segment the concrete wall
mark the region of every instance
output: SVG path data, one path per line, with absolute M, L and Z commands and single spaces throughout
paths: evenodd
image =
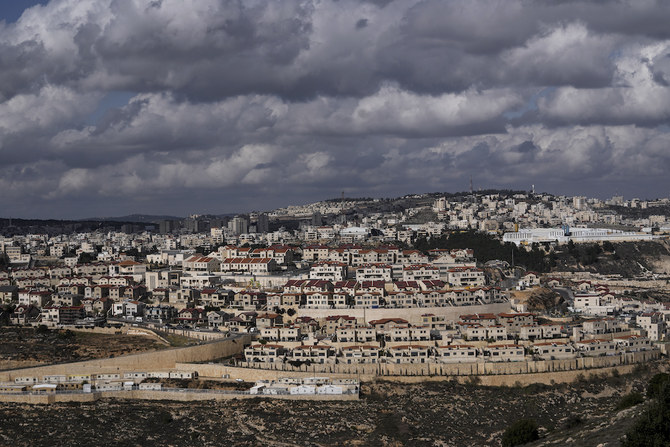
M 201 377 L 219 378 L 227 374 L 232 379 L 242 379 L 246 381 L 268 380 L 286 376 L 298 376 L 325 375 L 331 377 L 348 376 L 358 376 L 364 380 L 373 380 L 377 378 L 388 378 L 414 376 L 424 381 L 426 377 L 475 376 L 524 375 L 542 373 L 552 375 L 563 372 L 574 372 L 574 378 L 580 374 L 588 374 L 588 370 L 632 365 L 656 359 L 660 356 L 659 351 L 646 351 L 615 356 L 601 357 L 586 357 L 573 359 L 540 361 L 493 363 L 486 362 L 451 364 L 430 363 L 418 364 L 365 364 L 355 365 L 343 364 L 315 365 L 296 367 L 281 363 L 272 363 L 262 364 L 267 368 L 261 369 L 255 364 L 256 368 L 232 367 L 221 365 L 202 365 L 176 364 L 177 369 L 197 370 Z
M 15 394 L 17 395 L 9 394 L 0 394 L 0 402 L 5 403 L 13 402 L 17 403 L 34 404 L 46 404 L 53 403 L 57 400 L 55 395 L 48 395 L 44 394 L 40 395 L 25 395 Z
M 258 398 L 292 400 L 337 401 L 351 401 L 360 399 L 358 394 L 327 395 L 322 394 L 306 395 L 271 395 L 227 394 L 212 392 L 164 391 L 146 391 L 134 390 L 132 391 L 110 391 L 90 393 L 84 393 L 41 395 L 0 395 L 0 403 L 11 402 L 33 404 L 49 404 L 57 402 L 91 402 L 101 399 L 107 398 L 137 400 L 168 400 L 184 402 L 241 399 L 254 399 Z
M 249 344 L 252 336 L 244 335 L 236 339 L 228 339 L 195 346 L 162 350 L 104 359 L 99 359 L 80 362 L 29 368 L 0 372 L 0 382 L 13 382 L 15 377 L 28 376 L 34 376 L 41 377 L 45 375 L 106 373 L 130 371 L 150 371 L 170 369 L 174 369 L 176 363 L 203 362 L 229 356 L 243 352 L 245 344 Z
M 328 395 L 266 395 L 234 394 L 210 393 L 174 391 L 138 391 L 123 391 L 105 392 L 101 393 L 103 398 L 107 397 L 121 399 L 165 400 L 188 401 L 217 400 L 265 398 L 272 399 L 301 400 L 358 400 L 358 394 Z
M 402 318 L 410 322 L 416 324 L 421 323 L 421 315 L 428 314 L 432 314 L 445 317 L 447 321 L 455 322 L 459 320 L 460 315 L 479 313 L 502 313 L 511 311 L 511 304 L 508 302 L 483 305 L 439 307 L 403 308 L 393 309 L 386 308 L 370 309 L 298 309 L 295 317 L 308 316 L 319 319 L 334 315 L 346 315 L 354 317 L 361 320 L 365 317 L 366 322 L 373 320 L 385 318 Z

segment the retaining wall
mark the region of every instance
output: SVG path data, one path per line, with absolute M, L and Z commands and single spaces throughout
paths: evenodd
M 294 367 L 289 364 L 279 363 L 252 364 L 251 368 L 216 365 L 175 364 L 177 369 L 198 371 L 200 377 L 220 378 L 227 374 L 231 379 L 242 379 L 246 381 L 269 380 L 287 376 L 296 376 L 303 377 L 317 375 L 323 375 L 331 377 L 348 376 L 358 376 L 364 380 L 373 380 L 377 378 L 416 377 L 418 382 L 431 377 L 491 376 L 516 375 L 525 376 L 543 373 L 553 377 L 556 373 L 571 372 L 576 377 L 580 374 L 588 374 L 588 370 L 632 365 L 657 359 L 660 355 L 659 350 L 653 350 L 606 357 L 587 357 L 559 360 L 496 363 L 488 362 L 445 364 L 441 363 L 405 364 L 380 363 L 376 364 L 331 364 Z
M 306 395 L 260 395 L 206 392 L 172 391 L 156 391 L 135 390 L 131 391 L 111 391 L 88 393 L 56 394 L 10 394 L 4 395 L 0 393 L 0 404 L 9 402 L 31 404 L 49 404 L 59 402 L 92 402 L 101 399 L 148 400 L 167 400 L 187 402 L 202 401 L 263 398 L 268 399 L 299 400 L 328 401 L 351 401 L 360 399 L 358 394 L 327 395 L 322 394 Z
M 242 353 L 245 345 L 250 343 L 251 335 L 244 335 L 235 339 L 228 339 L 195 346 L 154 351 L 111 358 L 99 359 L 64 364 L 27 368 L 0 372 L 0 382 L 13 382 L 15 377 L 54 375 L 109 373 L 129 371 L 151 371 L 175 368 L 176 363 L 203 362 Z
M 451 322 L 458 321 L 461 315 L 479 313 L 499 313 L 510 312 L 511 306 L 509 302 L 503 302 L 483 305 L 438 307 L 392 308 L 362 309 L 349 308 L 345 309 L 308 309 L 304 308 L 298 309 L 295 317 L 308 316 L 317 319 L 322 319 L 329 316 L 340 315 L 347 315 L 367 322 L 378 319 L 387 318 L 402 318 L 413 324 L 418 324 L 422 322 L 421 316 L 425 314 L 432 314 L 445 317 L 446 321 Z

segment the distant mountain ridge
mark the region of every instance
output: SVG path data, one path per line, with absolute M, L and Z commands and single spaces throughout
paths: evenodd
M 94 217 L 82 219 L 77 219 L 83 221 L 91 221 L 114 222 L 128 222 L 147 223 L 151 223 L 158 222 L 164 220 L 179 220 L 183 219 L 183 217 L 164 215 L 131 214 L 131 215 L 112 217 Z

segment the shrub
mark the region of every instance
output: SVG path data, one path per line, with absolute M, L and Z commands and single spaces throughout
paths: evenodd
M 641 393 L 637 392 L 631 392 L 631 393 L 624 395 L 616 406 L 616 410 L 623 410 L 632 407 L 641 403 L 645 400 Z
M 584 422 L 582 418 L 578 415 L 570 415 L 567 419 L 565 423 L 565 428 L 570 429 L 576 427 L 580 425 Z
M 513 423 L 504 433 L 502 439 L 502 447 L 511 447 L 524 444 L 539 439 L 538 425 L 536 421 L 532 419 L 521 419 Z
M 481 383 L 481 379 L 480 377 L 475 375 L 470 375 L 472 376 L 469 376 L 466 382 L 468 385 L 473 386 L 479 386 Z
M 670 387 L 666 382 L 660 389 L 654 403 L 638 418 L 633 426 L 626 434 L 621 445 L 624 447 L 639 447 L 648 446 L 653 447 L 670 445 Z
M 654 398 L 660 396 L 662 388 L 670 381 L 670 374 L 664 373 L 658 373 L 651 378 L 648 384 L 647 391 L 647 396 L 650 398 Z
M 74 337 L 75 337 L 75 333 L 71 330 L 69 329 L 67 329 L 64 331 L 59 332 L 58 337 L 62 339 L 70 339 Z

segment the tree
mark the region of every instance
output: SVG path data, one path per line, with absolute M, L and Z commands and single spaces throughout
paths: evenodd
M 97 260 L 97 256 L 93 254 L 85 252 L 82 252 L 79 257 L 79 261 L 77 261 L 81 264 L 85 264 L 93 262 L 93 261 Z
M 532 419 L 520 419 L 510 425 L 503 435 L 502 440 L 502 447 L 511 447 L 524 444 L 539 439 L 538 425 L 536 421 Z
M 670 387 L 666 380 L 662 385 L 656 398 L 652 405 L 643 413 L 639 417 L 633 426 L 626 434 L 621 445 L 624 447 L 648 447 L 666 446 L 670 445 Z
M 670 374 L 666 373 L 658 373 L 651 378 L 648 384 L 647 391 L 647 397 L 652 398 L 656 398 L 660 396 L 663 388 L 670 380 Z
M 208 313 L 212 311 L 219 311 L 221 310 L 219 306 L 207 305 L 204 308 L 205 313 Z
M 567 246 L 568 250 L 568 253 L 574 256 L 576 256 L 577 252 L 576 247 L 571 238 L 568 242 Z

